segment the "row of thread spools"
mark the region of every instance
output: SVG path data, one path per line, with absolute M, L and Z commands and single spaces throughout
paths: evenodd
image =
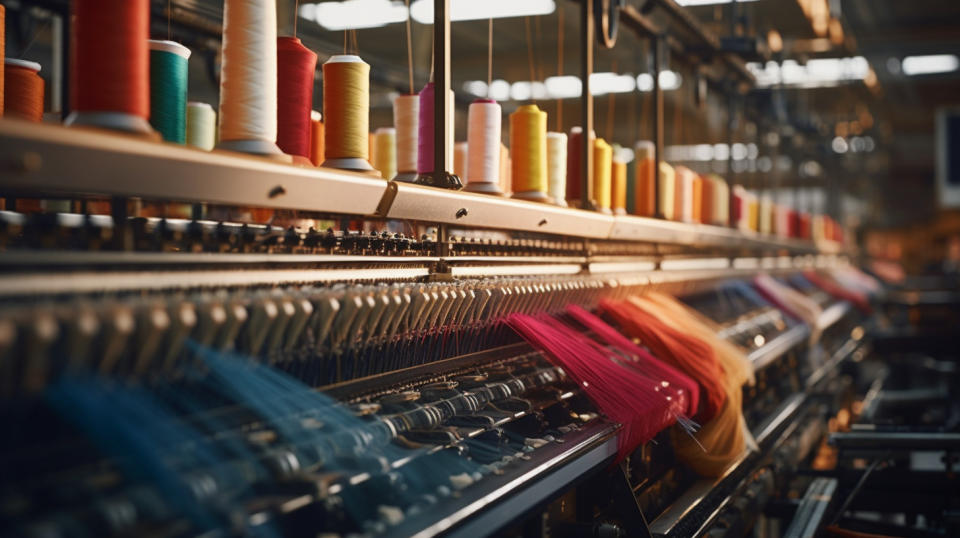
M 294 37 L 276 37 L 276 0 L 224 0 L 224 11 L 219 113 L 209 103 L 187 102 L 189 48 L 170 40 L 149 40 L 149 0 L 72 0 L 73 22 L 70 123 L 144 134 L 158 133 L 165 141 L 210 150 L 215 147 L 290 160 L 302 165 L 325 166 L 364 171 L 387 179 L 410 180 L 434 172 L 434 84 L 429 82 L 419 94 L 398 96 L 394 102 L 394 125 L 369 132 L 369 66 L 356 55 L 334 55 L 322 65 L 323 115 L 313 110 L 313 94 L 318 56 Z M 633 171 L 622 158 L 623 151 L 590 133 L 593 158 L 591 206 L 600 211 L 727 226 L 790 237 L 840 239 L 840 227 L 828 217 L 810 217 L 734 185 L 732 190 L 719 175 L 699 175 L 687 167 L 662 163 L 656 172 L 651 141 L 635 144 Z M 547 132 L 547 114 L 534 104 L 522 105 L 509 115 L 509 150 L 502 142 L 502 108 L 494 100 L 480 99 L 469 105 L 466 142 L 453 144 L 453 111 L 448 111 L 448 163 L 471 191 L 565 205 L 580 203 L 582 130 L 575 126 L 569 133 Z M 16 60 L 5 61 L 7 115 L 40 122 L 43 109 L 43 82 L 37 64 Z

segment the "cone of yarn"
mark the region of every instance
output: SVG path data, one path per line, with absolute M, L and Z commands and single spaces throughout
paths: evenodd
M 507 146 L 500 142 L 500 188 L 504 195 L 510 195 L 512 187 L 512 160 Z
M 520 106 L 510 116 L 510 149 L 512 164 L 513 197 L 531 201 L 548 202 L 547 163 L 547 150 L 546 137 L 547 114 L 534 104 Z
M 41 122 L 43 114 L 44 90 L 44 81 L 39 75 L 41 68 L 39 63 L 7 58 L 2 69 L 5 84 L 2 91 L 5 105 L 4 116 L 33 122 Z
M 431 175 L 434 171 L 434 104 L 435 86 L 434 82 L 430 82 L 419 92 L 419 113 L 417 169 L 418 175 Z M 453 132 L 452 125 L 453 117 L 452 110 L 448 110 L 447 117 L 449 124 L 446 130 L 448 139 L 445 145 L 448 150 L 448 154 L 445 158 L 446 166 L 448 170 L 452 167 L 453 151 Z M 453 92 L 450 90 L 449 106 L 453 107 Z
M 323 64 L 323 113 L 325 133 L 325 160 L 323 166 L 365 171 L 372 171 L 369 160 L 369 76 L 370 66 L 356 55 L 335 55 Z
M 315 166 L 320 166 L 324 160 L 324 139 L 325 131 L 321 113 L 317 111 L 311 111 L 311 146 L 310 157 L 311 163 Z
M 548 194 L 555 204 L 563 207 L 567 206 L 566 198 L 567 192 L 567 151 L 568 143 L 566 134 L 558 132 L 547 132 L 547 160 Z
M 702 223 L 703 185 L 703 181 L 698 174 L 694 173 L 692 180 L 692 199 L 691 204 L 692 222 L 697 223 Z
M 71 113 L 65 123 L 69 125 L 100 127 L 147 135 L 155 135 L 148 121 L 150 110 L 150 81 L 148 40 L 150 0 L 76 0 L 71 2 L 72 12 L 71 85 Z
M 277 61 L 276 6 L 275 0 L 224 0 L 222 61 L 220 74 L 219 147 L 226 150 L 281 157 L 283 153 L 276 144 L 278 99 L 277 94 Z
M 676 220 L 689 223 L 693 222 L 694 194 L 694 183 L 696 178 L 696 174 L 686 166 L 678 166 L 675 168 L 676 176 L 675 211 Z
M 676 192 L 676 174 L 674 168 L 665 161 L 661 161 L 660 164 L 658 177 L 659 199 L 659 209 L 663 218 L 669 220 L 675 220 L 676 216 L 675 208 Z
M 207 103 L 197 102 L 188 102 L 186 114 L 186 144 L 201 149 L 208 151 L 212 150 L 215 146 L 216 142 L 216 113 L 211 105 Z
M 582 201 L 582 196 L 581 192 L 582 186 L 582 175 L 581 166 L 583 146 L 583 135 L 581 126 L 571 127 L 568 137 L 567 154 L 567 185 L 566 183 L 567 194 L 566 198 L 569 205 L 576 206 L 580 205 Z M 595 132 L 590 132 L 590 140 L 596 140 Z
M 502 195 L 504 191 L 500 188 L 502 109 L 496 101 L 488 99 L 479 99 L 470 104 L 468 111 L 466 162 L 466 178 L 465 190 L 487 194 Z
M 700 186 L 700 210 L 699 214 L 700 220 L 698 221 L 707 224 L 712 224 L 714 221 L 713 213 L 714 209 L 713 196 L 714 198 L 714 182 L 708 177 L 704 175 L 699 175 Z
M 636 168 L 634 214 L 646 217 L 652 217 L 656 215 L 655 184 L 656 179 L 654 154 L 655 148 L 653 142 L 647 141 L 640 141 L 635 144 L 635 170 Z
M 596 210 L 605 213 L 611 213 L 612 183 L 611 175 L 612 173 L 612 148 L 603 138 L 596 138 L 593 145 L 594 150 L 593 157 L 593 204 Z
M 725 180 L 716 174 L 709 174 L 705 177 L 711 182 L 711 198 L 710 202 L 712 206 L 710 223 L 719 226 L 730 226 L 730 193 L 729 188 Z
M 313 91 L 317 59 L 317 55 L 305 47 L 299 39 L 294 37 L 279 37 L 277 41 L 277 94 L 283 98 L 278 100 L 277 111 L 277 145 L 285 153 L 304 163 L 309 162 L 311 150 Z
M 394 126 L 396 130 L 397 180 L 411 182 L 416 179 L 418 164 L 419 114 L 419 98 L 417 94 L 399 96 L 394 100 L 393 109 Z
M 389 180 L 396 176 L 397 172 L 397 160 L 396 151 L 397 147 L 396 136 L 396 130 L 392 127 L 381 127 L 376 130 L 374 142 L 375 149 L 374 153 L 375 157 L 373 164 L 374 168 L 380 171 L 381 175 L 384 179 Z
M 188 61 L 192 51 L 178 42 L 163 40 L 150 40 L 150 123 L 165 141 L 181 144 L 186 143 L 186 124 L 188 77 Z
M 457 142 L 454 146 L 454 161 L 453 170 L 454 174 L 461 178 L 461 180 L 466 180 L 466 174 L 468 154 L 468 147 L 467 142 Z
M 618 158 L 614 158 L 612 162 L 611 177 L 611 208 L 614 214 L 619 215 L 626 215 L 627 189 L 627 163 Z

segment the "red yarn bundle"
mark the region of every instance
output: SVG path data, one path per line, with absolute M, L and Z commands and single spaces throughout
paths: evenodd
M 582 387 L 588 397 L 605 416 L 622 424 L 623 430 L 618 438 L 618 453 L 621 460 L 637 447 L 649 441 L 658 433 L 677 421 L 687 406 L 685 392 L 677 387 L 663 387 L 662 382 L 642 374 L 638 369 L 624 366 L 617 355 L 579 332 L 550 317 L 537 318 L 523 314 L 514 314 L 507 319 L 508 325 L 529 342 L 544 353 L 549 360 L 562 367 L 567 374 Z
M 569 315 L 608 345 L 626 353 L 630 360 L 623 363 L 654 379 L 659 379 L 668 384 L 683 390 L 687 399 L 686 416 L 695 416 L 699 403 L 699 388 L 695 381 L 682 372 L 663 362 L 621 334 L 615 329 L 596 316 L 576 305 L 569 305 L 566 310 Z
M 839 285 L 832 279 L 811 270 L 806 270 L 803 274 L 809 281 L 830 295 L 840 300 L 848 301 L 863 313 L 869 315 L 872 311 L 868 298 L 863 294 L 846 288 Z
M 277 43 L 278 65 L 278 93 L 279 97 L 277 110 L 278 118 L 277 145 L 285 153 L 307 159 L 311 157 L 312 124 L 311 117 L 314 81 L 317 61 L 317 54 L 304 47 L 299 38 L 292 37 L 279 37 Z
M 603 301 L 600 306 L 601 310 L 612 317 L 628 335 L 639 338 L 653 353 L 656 357 L 681 370 L 694 380 L 701 388 L 700 405 L 694 419 L 703 424 L 716 416 L 726 402 L 725 374 L 712 348 L 700 339 L 673 329 L 654 316 L 627 302 Z

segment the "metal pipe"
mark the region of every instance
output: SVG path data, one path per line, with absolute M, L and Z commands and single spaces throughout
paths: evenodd
M 591 136 L 593 129 L 593 98 L 590 87 L 590 79 L 593 69 L 593 53 L 595 29 L 593 4 L 594 0 L 584 0 L 582 4 L 581 19 L 582 26 L 581 37 L 581 76 L 582 84 L 581 107 L 582 140 L 581 153 L 581 199 L 580 204 L 582 209 L 591 209 L 593 200 L 593 156 Z
M 440 186 L 446 184 L 447 166 L 447 136 L 450 84 L 450 0 L 434 0 L 434 81 L 435 85 L 434 104 L 434 166 L 433 173 L 435 185 Z

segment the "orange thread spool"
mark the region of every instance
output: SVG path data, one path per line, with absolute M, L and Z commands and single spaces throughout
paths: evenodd
M 311 143 L 310 160 L 315 166 L 319 166 L 325 160 L 324 149 L 324 138 L 325 134 L 324 125 L 321 119 L 321 114 L 316 111 L 312 111 L 311 116 Z
M 13 118 L 17 118 L 33 122 L 42 122 L 44 94 L 44 81 L 38 74 L 41 68 L 39 64 L 32 62 L 7 58 L 3 68 L 5 83 L 3 91 L 5 104 L 5 116 Z
M 611 208 L 614 214 L 621 215 L 626 215 L 626 210 L 627 194 L 626 190 L 627 184 L 627 163 L 618 158 L 614 158 L 612 162 L 611 181 Z

